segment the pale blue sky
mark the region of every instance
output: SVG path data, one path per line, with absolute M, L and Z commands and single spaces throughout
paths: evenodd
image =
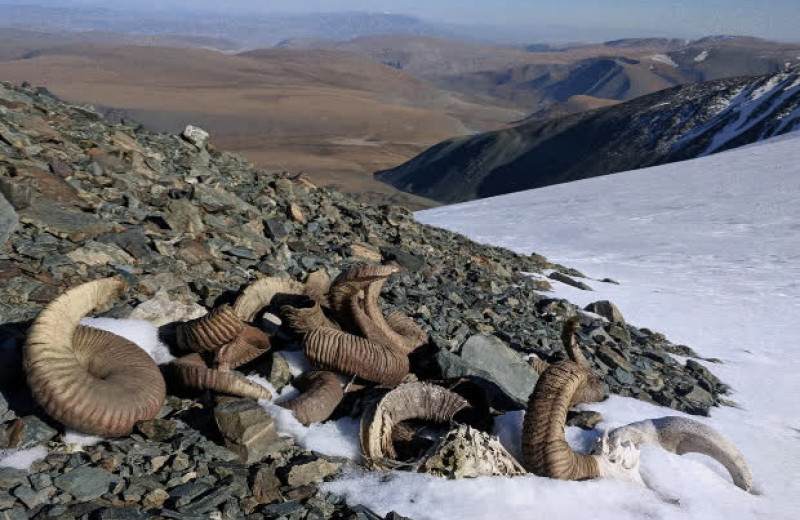
M 90 0 L 0 0 L 0 4 L 10 4 L 101 5 L 108 8 L 123 6 L 151 9 L 192 9 L 205 8 L 230 12 L 297 13 L 352 11 L 388 12 L 414 15 L 433 21 L 446 23 L 538 26 L 549 25 L 592 28 L 632 29 L 638 32 L 653 30 L 660 34 L 673 33 L 677 36 L 723 34 L 746 34 L 772 38 L 800 40 L 800 0 L 157 0 L 118 0 L 114 1 Z

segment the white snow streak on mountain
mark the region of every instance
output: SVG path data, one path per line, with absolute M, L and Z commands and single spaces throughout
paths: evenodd
M 462 518 L 571 518 L 587 516 L 596 519 L 800 519 L 800 226 L 800 133 L 714 156 L 420 212 L 417 220 L 460 232 L 480 242 L 507 247 L 521 253 L 539 252 L 555 262 L 580 269 L 593 278 L 611 277 L 620 281 L 620 286 L 590 281 L 596 292 L 582 291 L 557 283 L 557 295 L 582 305 L 601 299 L 614 300 L 630 323 L 664 332 L 673 342 L 689 344 L 703 356 L 721 358 L 725 364 L 703 363 L 734 389 L 729 397 L 741 407 L 713 408 L 711 418 L 699 418 L 737 442 L 754 472 L 757 495 L 750 495 L 733 486 L 723 468 L 705 457 L 690 455 L 680 457 L 649 448 L 643 451 L 643 472 L 655 482 L 656 492 L 613 481 L 563 482 L 535 477 L 482 479 L 450 482 L 418 475 L 394 473 L 390 483 L 375 475 L 355 475 L 326 486 L 385 514 L 393 509 L 416 520 Z M 614 397 L 603 403 L 584 406 L 602 412 L 605 419 L 598 427 L 604 429 L 637 420 L 672 415 L 676 412 L 627 398 Z M 586 447 L 586 436 L 568 427 L 568 437 L 575 447 Z M 679 498 L 677 505 L 662 500 L 665 495 Z

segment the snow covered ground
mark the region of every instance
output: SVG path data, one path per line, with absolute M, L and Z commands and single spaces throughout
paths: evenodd
M 465 234 L 476 241 L 507 247 L 521 253 L 539 252 L 552 261 L 583 270 L 589 277 L 619 279 L 621 286 L 591 281 L 592 293 L 557 284 L 557 295 L 582 305 L 608 298 L 618 305 L 629 322 L 664 332 L 673 342 L 689 344 L 703 356 L 722 358 L 724 364 L 707 365 L 735 390 L 730 397 L 740 407 L 714 409 L 710 418 L 702 420 L 737 442 L 754 472 L 756 494 L 750 495 L 733 486 L 724 470 L 706 457 L 690 455 L 680 457 L 647 447 L 642 454 L 643 472 L 657 492 L 614 481 L 561 482 L 530 476 L 512 479 L 495 478 L 450 482 L 414 474 L 355 474 L 325 487 L 385 514 L 392 510 L 416 519 L 540 518 L 651 519 L 800 519 L 800 208 L 800 133 L 701 159 L 418 212 L 417 220 Z M 607 402 L 585 406 L 603 413 L 602 429 L 676 412 L 627 398 L 613 397 Z M 502 440 L 514 451 L 521 414 L 514 414 L 499 426 Z M 567 436 L 575 448 L 587 448 L 591 435 L 569 427 Z

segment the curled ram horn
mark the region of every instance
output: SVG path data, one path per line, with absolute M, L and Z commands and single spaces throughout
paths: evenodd
M 303 350 L 312 364 L 320 368 L 379 383 L 390 385 L 398 385 L 409 371 L 409 360 L 407 356 L 363 338 L 337 330 L 325 328 L 316 328 L 303 338 Z
M 120 278 L 109 278 L 86 283 L 71 289 L 51 302 L 36 318 L 28 334 L 24 350 L 24 365 L 28 382 L 34 397 L 50 416 L 70 428 L 87 434 L 113 437 L 129 434 L 137 421 L 151 419 L 157 415 L 165 400 L 165 382 L 156 364 L 146 352 L 133 343 L 111 333 L 79 325 L 80 320 L 90 311 L 111 301 L 124 291 L 126 285 Z
M 385 469 L 397 466 L 396 454 L 392 441 L 392 433 L 394 426 L 403 421 L 417 419 L 449 424 L 459 412 L 469 407 L 469 403 L 462 397 L 440 386 L 422 382 L 414 382 L 400 385 L 375 402 L 367 409 L 362 417 L 359 437 L 362 454 L 367 467 L 375 469 Z
M 272 304 L 281 303 L 274 300 L 283 295 L 305 295 L 305 286 L 301 283 L 291 279 L 269 277 L 260 279 L 248 286 L 237 299 L 233 307 L 234 313 L 242 320 L 246 322 L 251 323 L 255 320 L 261 310 Z
M 182 357 L 173 362 L 173 366 L 178 384 L 187 389 L 198 390 L 209 390 L 240 397 L 258 399 L 271 399 L 271 394 L 268 389 L 243 377 L 236 372 L 223 370 L 210 369 L 200 354 L 194 353 Z
M 702 422 L 682 417 L 667 416 L 662 418 L 647 420 L 635 423 L 612 430 L 607 434 L 608 442 L 611 446 L 620 446 L 628 443 L 637 448 L 642 444 L 650 444 L 659 446 L 668 451 L 680 455 L 687 453 L 699 453 L 713 458 L 726 468 L 736 486 L 746 491 L 752 490 L 752 474 L 743 455 L 733 442 Z M 601 465 L 600 477 L 614 472 L 613 465 Z M 603 453 L 609 451 L 600 444 L 596 450 L 597 458 L 604 460 Z
M 529 471 L 540 476 L 568 480 L 582 480 L 600 477 L 597 459 L 593 457 L 575 452 L 566 441 L 564 429 L 568 410 L 580 401 L 592 374 L 583 367 L 572 361 L 563 361 L 550 365 L 541 375 L 531 396 L 524 417 L 522 435 L 523 466 Z
M 226 304 L 216 308 L 206 315 L 179 325 L 176 331 L 176 336 L 178 347 L 182 352 L 214 352 L 233 341 L 246 328 L 246 323 L 239 318 L 231 307 Z
M 292 385 L 303 393 L 297 397 L 278 405 L 291 411 L 299 422 L 306 426 L 312 423 L 324 421 L 328 419 L 342 400 L 344 396 L 341 383 L 338 376 L 331 371 L 307 371 L 293 380 Z
M 317 328 L 323 327 L 333 329 L 339 329 L 339 325 L 327 318 L 320 304 L 312 299 L 307 299 L 291 305 L 285 305 L 281 307 L 281 315 L 285 320 L 287 326 L 292 333 L 301 336 Z
M 259 328 L 251 326 L 246 326 L 234 340 L 224 346 L 216 352 L 215 361 L 218 369 L 225 370 L 235 369 L 256 359 L 266 353 L 271 349 L 271 344 L 269 336 Z
M 399 271 L 395 266 L 369 265 L 355 267 L 351 269 L 331 287 L 329 298 L 333 310 L 338 320 L 348 332 L 360 335 L 375 343 L 386 346 L 404 354 L 408 354 L 427 341 L 427 336 L 408 317 L 403 320 L 395 318 L 395 322 L 400 328 L 399 332 L 391 326 L 383 315 L 378 301 L 382 287 L 391 275 Z

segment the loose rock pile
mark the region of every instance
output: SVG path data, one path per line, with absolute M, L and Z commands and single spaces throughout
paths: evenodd
M 42 411 L 25 404 L 20 352 L 31 321 L 42 307 L 70 287 L 108 276 L 121 276 L 132 288 L 105 316 L 159 318 L 159 325 L 188 320 L 229 302 L 258 275 L 287 277 L 302 282 L 308 273 L 324 271 L 332 280 L 356 264 L 393 264 L 401 270 L 384 286 L 380 299 L 385 311 L 401 310 L 430 336 L 430 342 L 411 355 L 415 371 L 425 379 L 474 382 L 485 395 L 487 409 L 496 412 L 523 409 L 538 376 L 524 358 L 529 355 L 551 363 L 567 358 L 559 336 L 566 317 L 579 315 L 578 340 L 589 363 L 610 391 L 694 414 L 706 414 L 713 405 L 725 404 L 726 385 L 693 359 L 682 364 L 671 355 L 698 357 L 690 348 L 672 344 L 661 334 L 627 324 L 613 304 L 601 301 L 584 311 L 563 300 L 546 297 L 549 282 L 528 274 L 554 271 L 572 279 L 583 276 L 536 255 L 527 256 L 476 244 L 457 234 L 415 223 L 411 212 L 399 207 L 362 205 L 337 192 L 315 187 L 303 178 L 257 170 L 240 157 L 215 150 L 197 127 L 182 136 L 151 133 L 133 124 L 111 125 L 89 108 L 66 105 L 45 91 L 3 85 L 0 89 L 0 386 L 0 449 L 47 445 L 51 453 L 28 472 L 0 468 L 0 518 L 150 518 L 155 510 L 163 518 L 329 518 L 379 518 L 368 510 L 348 507 L 340 499 L 318 492 L 317 483 L 350 463 L 311 453 L 269 434 L 271 418 L 251 400 L 169 399 L 156 420 L 140 424 L 131 436 L 74 451 L 54 429 L 35 417 Z M 247 370 L 264 374 L 277 389 L 289 382 L 288 369 L 278 353 L 270 353 L 264 363 Z M 247 420 L 259 425 L 258 442 L 244 442 Z M 282 330 L 276 332 L 287 345 L 298 341 Z

